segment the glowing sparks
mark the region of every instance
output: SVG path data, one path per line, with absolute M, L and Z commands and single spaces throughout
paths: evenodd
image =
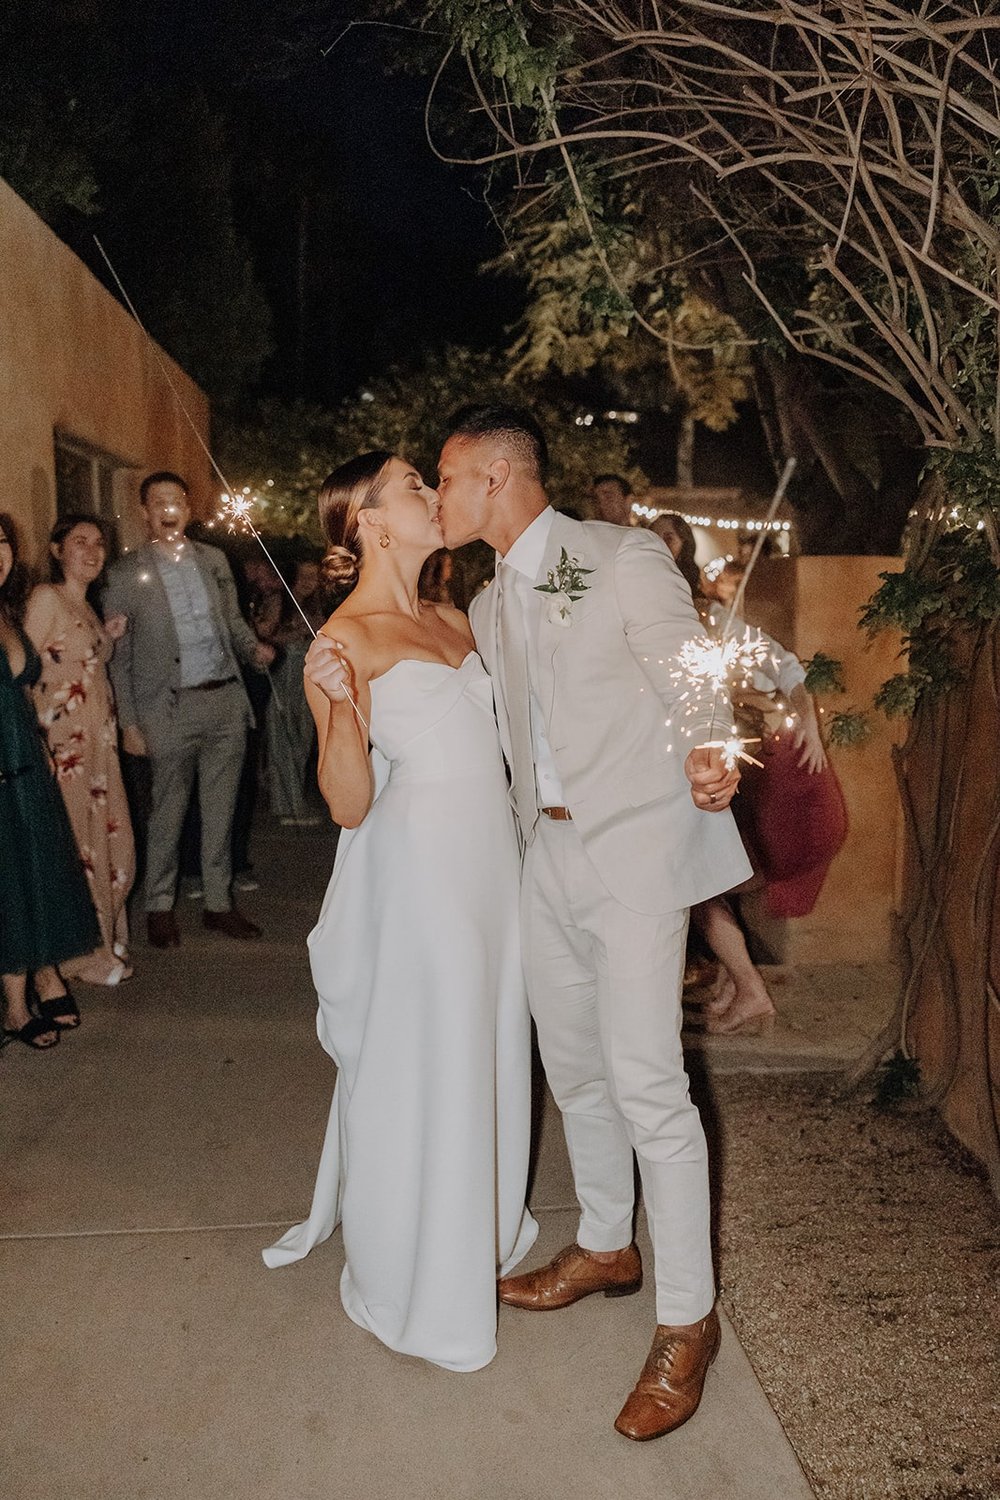
M 763 768 L 763 763 L 747 752 L 746 746 L 759 743 L 758 738 L 741 738 L 734 733 L 725 739 L 707 742 L 704 747 L 710 749 L 716 748 L 721 750 L 723 763 L 727 771 L 734 771 L 740 761 Z
M 219 515 L 217 519 L 227 521 L 229 532 L 235 532 L 241 525 L 256 535 L 251 517 L 255 499 L 248 491 L 237 493 L 231 491 L 221 494 Z
M 676 681 L 684 681 L 692 688 L 709 687 L 719 692 L 727 690 L 734 680 L 747 678 L 757 666 L 767 658 L 769 647 L 766 638 L 746 627 L 742 636 L 728 635 L 717 641 L 707 636 L 685 642 L 678 655 L 679 668 L 673 674 Z
M 284 576 L 279 569 L 252 519 L 253 508 L 257 499 L 246 486 L 240 493 L 228 487 L 220 496 L 220 507 L 216 520 L 228 522 L 229 531 L 234 532 L 241 527 L 250 533 L 259 544 L 264 554 L 313 638 L 316 639 L 316 632 Z M 343 683 L 342 688 L 345 697 L 366 734 L 370 735 L 370 727 L 350 690 Z
M 768 638 L 746 626 L 741 635 L 730 634 L 716 640 L 710 637 L 695 638 L 684 643 L 678 655 L 678 666 L 672 674 L 675 682 L 686 687 L 679 700 L 685 706 L 685 716 L 693 715 L 704 702 L 706 693 L 712 693 L 712 722 L 708 731 L 711 735 L 721 698 L 728 702 L 732 690 L 750 685 L 754 670 L 767 658 L 770 648 Z M 721 750 L 724 768 L 729 772 L 736 770 L 740 762 L 760 767 L 762 763 L 747 752 L 746 747 L 760 741 L 738 736 L 734 728 L 728 728 L 721 739 L 709 739 L 702 743 L 704 748 Z
M 710 620 L 715 636 L 702 635 L 685 642 L 678 654 L 677 665 L 671 674 L 673 682 L 684 689 L 677 698 L 684 718 L 700 716 L 710 692 L 712 701 L 708 735 L 714 733 L 720 698 L 728 701 L 733 690 L 752 686 L 754 674 L 770 655 L 770 643 L 763 633 L 744 626 L 740 636 L 734 630 L 747 582 L 760 555 L 766 532 L 770 530 L 797 463 L 793 457 L 786 462 L 771 501 L 765 520 L 759 524 L 759 533 L 741 581 L 720 628 L 715 620 Z M 746 746 L 757 743 L 757 739 L 740 737 L 733 726 L 725 730 L 723 739 L 709 738 L 702 747 L 719 750 L 727 772 L 734 772 L 741 761 L 759 766 L 763 765 L 746 751 Z M 681 733 L 690 733 L 681 726 Z

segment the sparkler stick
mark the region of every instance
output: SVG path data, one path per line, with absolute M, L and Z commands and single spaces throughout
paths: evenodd
M 742 603 L 748 581 L 761 552 L 765 538 L 770 534 L 770 525 L 784 497 L 797 464 L 797 459 L 793 455 L 786 462 L 780 477 L 767 513 L 723 625 L 723 639 L 727 635 L 733 619 Z
M 252 522 L 251 514 L 253 499 L 245 494 L 238 494 L 227 484 L 225 493 L 220 499 L 219 518 L 228 520 L 230 532 L 235 531 L 239 525 L 245 526 L 258 543 L 299 613 L 314 640 L 317 635 L 290 587 L 282 575 L 262 538 Z M 345 683 L 340 686 L 366 733 L 370 734 L 370 727 L 362 714 L 356 701 Z
M 282 574 L 250 518 L 249 513 L 253 503 L 250 497 L 236 492 L 220 468 L 186 406 L 158 346 L 148 331 L 99 238 L 94 234 L 94 242 L 129 311 L 146 339 L 179 409 L 225 490 L 220 509 L 230 522 L 230 530 L 234 531 L 237 523 L 243 523 L 260 546 L 313 638 L 318 636 L 290 586 Z M 370 727 L 361 712 L 355 699 L 345 684 L 341 687 L 366 733 L 370 735 Z

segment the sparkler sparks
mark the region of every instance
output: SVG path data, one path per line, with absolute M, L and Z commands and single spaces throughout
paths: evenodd
M 313 638 L 317 639 L 317 634 L 290 586 L 281 572 L 252 520 L 252 513 L 256 500 L 247 487 L 239 493 L 228 486 L 220 496 L 220 507 L 217 519 L 227 521 L 229 532 L 235 532 L 241 526 L 251 534 L 260 546 Z M 344 695 L 366 733 L 370 735 L 370 728 L 349 688 L 344 682 L 341 686 Z
M 686 705 L 685 716 L 693 715 L 702 702 L 706 689 L 713 693 L 709 735 L 713 733 L 720 699 L 735 687 L 751 685 L 754 670 L 766 660 L 770 650 L 768 639 L 745 625 L 741 636 L 733 633 L 733 625 L 750 575 L 760 555 L 765 536 L 783 499 L 796 465 L 795 458 L 789 458 L 784 467 L 740 584 L 717 637 L 702 636 L 684 643 L 678 655 L 678 665 L 672 674 L 674 681 L 687 686 L 679 701 Z M 739 737 L 733 727 L 725 731 L 722 739 L 709 739 L 701 748 L 720 750 L 724 768 L 730 772 L 736 770 L 740 761 L 760 767 L 762 763 L 746 751 L 746 745 L 760 743 L 757 739 Z
M 769 649 L 768 641 L 759 633 L 746 626 L 742 636 L 728 635 L 719 640 L 706 637 L 685 642 L 678 656 L 679 668 L 672 674 L 676 680 L 686 682 L 693 688 L 708 685 L 720 691 L 727 689 L 734 678 L 746 679 L 756 666 L 766 659 Z
M 229 532 L 235 532 L 240 524 L 245 525 L 250 531 L 255 532 L 250 519 L 255 500 L 247 491 L 241 493 L 227 492 L 220 497 L 220 507 L 218 519 L 229 521 Z
M 763 768 L 763 763 L 747 752 L 745 746 L 761 742 L 756 738 L 741 738 L 734 734 L 724 739 L 707 742 L 703 748 L 717 748 L 721 750 L 723 763 L 728 772 L 734 770 L 740 761 Z

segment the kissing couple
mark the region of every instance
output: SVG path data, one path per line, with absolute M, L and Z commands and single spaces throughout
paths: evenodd
M 654 1250 L 657 1325 L 649 1357 L 614 1426 L 636 1441 L 666 1434 L 695 1412 L 718 1341 L 705 1136 L 689 1091 L 680 1042 L 682 981 L 689 907 L 742 882 L 751 872 L 728 807 L 740 778 L 712 747 L 713 694 L 677 684 L 674 673 L 681 645 L 704 634 L 687 587 L 663 542 L 647 531 L 568 519 L 547 503 L 545 436 L 528 410 L 484 404 L 457 413 L 440 456 L 437 491 L 404 458 L 380 451 L 353 458 L 328 477 L 318 496 L 328 576 L 347 592 L 305 658 L 306 693 L 319 731 L 318 783 L 341 834 L 331 881 L 309 944 L 321 1043 L 337 1064 L 337 1080 L 310 1216 L 263 1254 L 269 1267 L 300 1259 L 342 1223 L 346 1262 L 339 1289 L 348 1316 L 391 1348 L 457 1371 L 479 1370 L 495 1356 L 498 1300 L 525 1311 L 557 1310 L 595 1292 L 621 1297 L 640 1289 L 643 1269 L 634 1238 L 634 1152 Z M 512 1275 L 538 1233 L 525 1201 L 530 1129 L 529 1003 L 549 1084 L 561 1111 L 580 1211 L 576 1240 L 538 1270 Z M 431 552 L 480 539 L 496 548 L 496 576 L 465 614 L 418 598 L 420 568 Z

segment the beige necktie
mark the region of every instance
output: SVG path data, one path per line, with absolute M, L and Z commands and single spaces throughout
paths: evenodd
M 512 761 L 512 791 L 516 811 L 524 838 L 528 838 L 537 820 L 538 810 L 531 728 L 526 632 L 515 570 L 501 562 L 497 574 L 499 592 L 498 611 L 498 639 L 504 700 L 508 720 Z

